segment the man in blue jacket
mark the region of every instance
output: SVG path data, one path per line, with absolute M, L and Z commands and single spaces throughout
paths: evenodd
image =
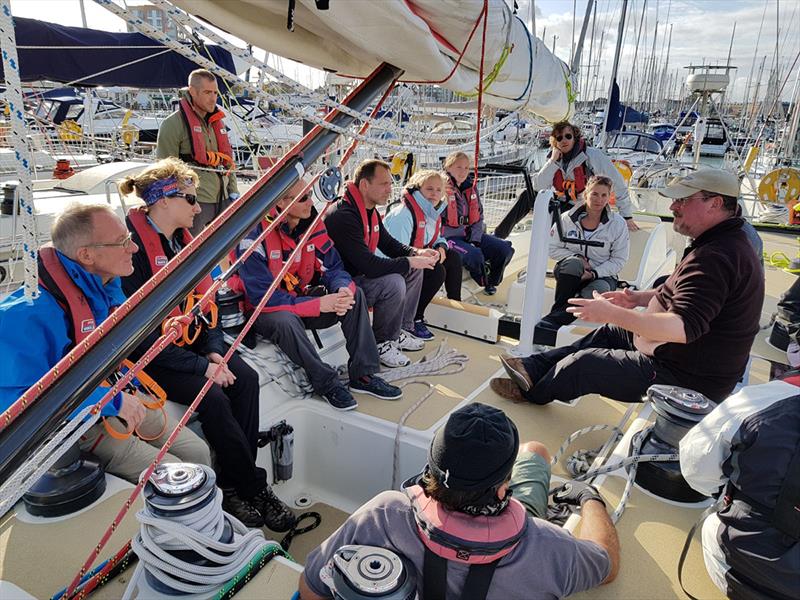
M 78 287 L 74 295 L 65 289 L 54 288 L 55 275 L 46 289 L 40 282 L 38 299 L 27 301 L 21 288 L 0 302 L 0 404 L 0 411 L 5 411 L 74 347 L 76 336 L 85 335 L 105 320 L 114 308 L 125 301 L 119 278 L 129 274 L 133 269 L 131 258 L 137 249 L 124 225 L 108 206 L 75 204 L 66 208 L 55 220 L 51 233 L 57 263 L 55 267 Z M 106 426 L 120 432 L 137 430 L 148 436 L 154 436 L 164 424 L 161 412 L 146 409 L 136 394 L 120 392 L 103 409 L 101 415 L 107 419 L 107 423 L 98 422 L 88 430 L 79 442 L 80 448 L 97 456 L 106 471 L 132 482 L 148 467 L 177 423 L 169 417 L 160 436 L 146 443 L 134 435 L 119 440 L 108 434 Z M 211 465 L 208 446 L 193 431 L 183 429 L 161 462 L 190 462 Z M 92 318 L 83 320 L 80 333 L 76 331 L 68 302 L 77 295 L 83 295 L 90 309 Z M 89 395 L 73 416 L 86 407 L 96 404 L 107 392 L 107 386 L 101 386 Z
M 370 323 L 365 295 L 354 283 L 332 243 L 323 224 L 319 221 L 254 324 L 256 331 L 280 347 L 294 363 L 305 368 L 313 389 L 337 410 L 352 410 L 358 406 L 350 391 L 369 394 L 385 400 L 400 399 L 402 392 L 376 375 L 380 369 L 378 349 Z M 238 246 L 236 254 L 241 255 L 271 222 L 282 214 L 284 219 L 256 248 L 241 267 L 239 273 L 248 303 L 254 306 L 258 304 L 293 251 L 314 221 L 313 206 L 309 192 L 301 196 L 290 206 L 293 199 L 302 193 L 305 184 L 299 180 L 277 203 L 277 210 L 254 229 Z M 306 329 L 322 329 L 334 325 L 337 321 L 341 323 L 348 353 L 349 390 L 339 381 L 336 371 L 321 359 L 306 333 Z

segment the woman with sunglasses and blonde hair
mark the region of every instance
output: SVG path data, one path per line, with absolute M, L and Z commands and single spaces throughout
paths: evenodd
M 223 490 L 223 508 L 249 527 L 266 526 L 275 531 L 288 531 L 294 524 L 295 516 L 273 493 L 266 480 L 266 471 L 255 465 L 259 427 L 259 385 L 257 373 L 234 352 L 227 364 L 222 363 L 226 350 L 221 329 L 216 326 L 213 309 L 209 317 L 184 330 L 180 345 L 170 345 L 155 357 L 148 367 L 148 373 L 165 391 L 169 399 L 188 406 L 209 378 L 214 383 L 196 409 L 205 436 L 215 453 L 219 487 Z M 192 240 L 189 230 L 200 210 L 197 200 L 198 175 L 183 162 L 174 158 L 167 158 L 124 180 L 120 185 L 121 194 L 135 193 L 146 205 L 130 210 L 125 221 L 139 249 L 133 257 L 134 273 L 122 280 L 123 290 L 130 297 Z M 151 347 L 161 333 L 160 327 L 149 335 L 130 357 L 137 360 Z M 199 294 L 208 289 L 212 282 L 207 276 L 194 291 Z M 181 314 L 186 306 L 182 304 L 172 315 Z
M 588 146 L 579 127 L 567 121 L 560 121 L 553 125 L 550 141 L 551 150 L 547 162 L 532 179 L 533 192 L 552 188 L 557 196 L 563 199 L 566 210 L 579 203 L 587 182 L 592 175 L 604 176 L 612 180 L 612 190 L 617 208 L 624 219 L 629 230 L 634 231 L 639 229 L 632 217 L 633 209 L 625 181 L 609 157 L 603 150 Z M 530 198 L 526 189 L 520 195 L 516 203 L 495 230 L 495 235 L 504 239 L 508 237 L 516 224 L 529 214 L 536 198 Z

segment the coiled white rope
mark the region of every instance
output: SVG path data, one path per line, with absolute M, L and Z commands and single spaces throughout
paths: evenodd
M 266 540 L 261 529 L 249 529 L 238 520 L 222 510 L 222 493 L 215 487 L 213 501 L 190 514 L 165 517 L 153 514 L 148 504 L 135 515 L 141 525 L 140 532 L 132 540 L 132 547 L 140 562 L 123 597 L 124 600 L 131 598 L 140 585 L 141 579 L 146 571 L 165 585 L 188 594 L 214 594 L 266 546 L 278 544 Z M 189 549 L 211 562 L 215 566 L 203 566 L 181 560 L 170 553 Z M 227 519 L 232 527 L 234 538 L 230 543 L 220 542 Z
M 38 288 L 37 237 L 32 185 L 32 164 L 26 136 L 27 129 L 25 119 L 13 16 L 11 11 L 10 0 L 0 0 L 0 41 L 6 85 L 5 96 L 8 107 L 11 126 L 12 145 L 18 165 L 17 171 L 20 177 L 20 184 L 18 188 L 18 197 L 23 235 L 24 293 L 26 300 L 36 298 L 39 294 Z

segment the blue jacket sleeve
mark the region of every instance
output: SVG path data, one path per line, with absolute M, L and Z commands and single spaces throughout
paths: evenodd
M 68 334 L 68 326 L 65 313 L 49 293 L 40 289 L 40 297 L 30 304 L 21 294 L 18 298 L 8 297 L 0 308 L 0 354 L 3 358 L 0 362 L 0 411 L 4 411 L 66 355 L 71 344 Z M 99 387 L 73 412 L 72 416 L 87 406 L 93 405 L 106 393 L 107 389 Z M 122 396 L 118 394 L 102 410 L 102 415 L 111 416 L 117 415 Z
M 269 269 L 263 243 L 259 242 L 256 248 L 244 262 L 239 269 L 239 275 L 243 283 L 248 302 L 254 306 L 258 304 L 274 281 L 274 277 Z M 290 310 L 302 316 L 319 316 L 320 297 L 294 296 L 278 286 L 267 302 L 264 310 Z M 250 233 L 239 245 L 236 251 L 238 257 L 252 244 L 254 239 L 260 232 L 260 228 Z
M 343 262 L 332 241 L 330 239 L 322 249 L 317 249 L 317 255 L 321 262 L 323 271 L 321 278 L 321 283 L 327 288 L 329 292 L 333 293 L 344 287 L 350 287 L 352 283 L 352 277 L 344 268 Z

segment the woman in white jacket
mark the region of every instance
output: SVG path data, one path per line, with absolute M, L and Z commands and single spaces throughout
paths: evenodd
M 628 228 L 622 216 L 608 209 L 612 188 L 612 180 L 603 176 L 591 176 L 586 183 L 583 203 L 560 216 L 563 235 L 576 243 L 567 243 L 560 240 L 553 225 L 549 250 L 550 257 L 557 262 L 554 269 L 556 280 L 555 301 L 550 313 L 545 319 L 555 325 L 564 325 L 573 321 L 574 317 L 565 311 L 569 299 L 578 295 L 591 299 L 594 292 L 602 293 L 616 289 L 618 276 L 628 259 L 630 242 Z M 602 246 L 589 246 L 580 244 L 580 240 L 604 242 Z

